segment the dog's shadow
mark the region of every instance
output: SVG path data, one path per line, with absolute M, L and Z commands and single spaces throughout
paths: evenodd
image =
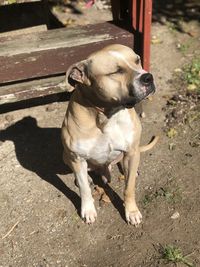
M 10 126 L 0 132 L 0 141 L 4 141 L 9 140 L 13 142 L 15 146 L 15 151 L 17 159 L 24 168 L 34 172 L 41 178 L 54 186 L 68 198 L 69 198 L 74 205 L 78 211 L 80 207 L 80 199 L 78 195 L 74 192 L 59 178 L 57 174 L 66 174 L 71 172 L 63 162 L 62 159 L 62 147 L 59 128 L 40 128 L 37 124 L 36 118 L 30 117 L 26 117 L 21 120 Z
M 80 208 L 81 202 L 80 197 L 65 184 L 60 178 L 57 174 L 67 174 L 72 173 L 70 169 L 63 163 L 62 156 L 63 149 L 60 136 L 61 130 L 60 128 L 42 128 L 38 126 L 35 118 L 31 117 L 26 117 L 19 121 L 18 121 L 0 132 L 0 141 L 4 141 L 9 140 L 14 143 L 15 147 L 16 156 L 19 162 L 24 168 L 34 172 L 42 179 L 53 185 L 55 187 L 67 197 L 73 204 L 77 210 L 80 216 Z M 111 197 L 113 205 L 120 213 L 122 218 L 124 219 L 123 207 L 123 203 L 121 199 L 112 189 L 108 184 L 107 187 L 107 194 Z M 99 179 L 95 179 L 95 183 L 102 185 Z

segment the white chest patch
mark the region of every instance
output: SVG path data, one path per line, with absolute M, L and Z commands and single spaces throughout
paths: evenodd
M 78 140 L 73 146 L 73 149 L 76 154 L 81 157 L 96 164 L 102 164 L 109 163 L 116 159 L 121 153 L 128 151 L 134 139 L 134 126 L 129 113 L 127 109 L 123 109 L 125 110 L 121 110 L 112 116 L 104 128 L 103 133 L 101 132 L 94 138 Z

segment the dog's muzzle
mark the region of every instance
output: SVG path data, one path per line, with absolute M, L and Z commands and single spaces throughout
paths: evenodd
M 135 96 L 139 98 L 137 99 L 140 101 L 145 98 L 150 94 L 153 94 L 155 92 L 155 88 L 153 76 L 151 73 L 145 73 L 140 76 L 137 86 L 137 88 L 135 88 Z
M 126 102 L 125 106 L 128 107 L 132 107 L 144 99 L 149 95 L 154 93 L 155 92 L 155 88 L 153 76 L 151 73 L 145 73 L 141 75 L 140 76 L 136 81 L 135 81 L 133 85 L 130 85 L 129 90 L 129 99 L 126 100 Z

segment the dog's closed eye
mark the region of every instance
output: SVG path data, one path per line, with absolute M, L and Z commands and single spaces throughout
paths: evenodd
M 116 70 L 113 72 L 107 74 L 109 77 L 109 75 L 118 74 L 124 74 L 126 72 L 125 69 L 119 66 L 118 66 Z
M 140 64 L 141 61 L 139 56 L 138 56 L 135 61 L 136 66 L 137 65 Z

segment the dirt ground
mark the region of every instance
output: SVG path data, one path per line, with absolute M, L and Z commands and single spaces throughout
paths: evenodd
M 117 166 L 113 173 L 112 182 L 107 188 L 111 203 L 103 203 L 96 198 L 95 203 L 98 214 L 98 220 L 92 225 L 86 225 L 79 216 L 80 208 L 80 200 L 78 190 L 74 183 L 74 177 L 66 168 L 62 162 L 62 148 L 60 138 L 60 129 L 68 102 L 56 102 L 46 105 L 28 108 L 5 113 L 0 116 L 0 263 L 1 267 L 25 267 L 29 266 L 46 267 L 69 267 L 78 266 L 82 267 L 105 266 L 139 267 L 176 266 L 174 263 L 166 262 L 162 257 L 162 248 L 167 245 L 172 245 L 180 248 L 194 266 L 200 266 L 200 215 L 199 211 L 200 201 L 200 155 L 200 127 L 199 120 L 193 120 L 191 124 L 176 124 L 176 134 L 171 138 L 167 137 L 166 115 L 169 109 L 167 102 L 177 91 L 180 86 L 175 82 L 174 74 L 180 71 L 184 64 L 197 56 L 199 52 L 199 28 L 195 25 L 195 34 L 191 36 L 188 32 L 181 32 L 172 28 L 171 24 L 154 22 L 152 26 L 151 66 L 151 70 L 156 81 L 157 91 L 152 100 L 145 101 L 144 107 L 146 115 L 142 120 L 143 130 L 142 143 L 148 142 L 153 135 L 160 135 L 160 141 L 151 151 L 142 154 L 137 182 L 137 199 L 140 210 L 143 215 L 143 223 L 137 228 L 127 224 L 124 219 L 123 206 L 123 195 L 124 181 L 118 179 L 119 173 Z M 186 26 L 190 28 L 196 23 L 187 22 Z M 177 266 L 187 266 L 181 262 Z

